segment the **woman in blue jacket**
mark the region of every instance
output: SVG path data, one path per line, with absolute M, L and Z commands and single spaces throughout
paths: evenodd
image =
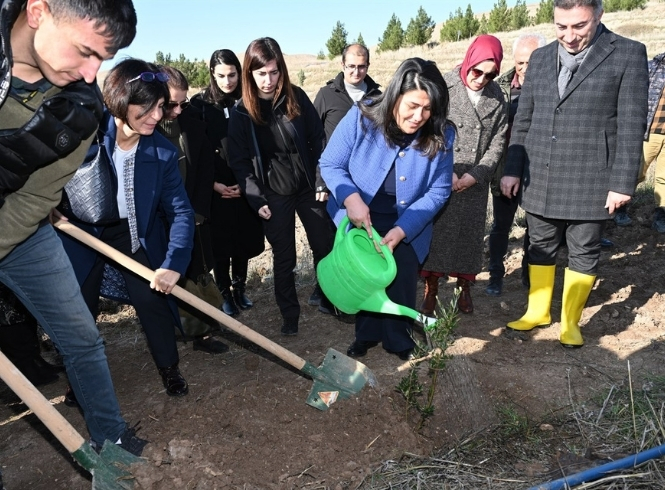
M 397 277 L 387 289 L 388 297 L 394 302 L 415 308 L 418 268 L 428 254 L 432 233 L 432 220 L 449 197 L 452 184 L 453 156 L 451 150 L 455 135 L 454 127 L 448 120 L 448 90 L 441 74 L 434 62 L 411 57 L 401 64 L 384 93 L 352 108 L 337 126 L 320 159 L 321 174 L 331 194 L 328 203 L 328 211 L 337 224 L 346 214 L 352 224 L 369 230 L 372 225 L 384 238 L 380 241 L 392 250 L 397 264 Z M 415 343 L 411 337 L 412 321 L 408 318 L 360 311 L 356 316 L 356 337 L 347 352 L 350 357 L 365 356 L 367 349 L 382 342 L 383 348 L 405 360 L 410 359 Z
M 101 150 L 116 179 L 116 201 L 119 219 L 96 225 L 81 223 L 69 216 L 77 225 L 142 264 L 154 270 L 155 274 L 150 284 L 131 272 L 120 268 L 128 293 L 145 333 L 150 350 L 168 395 L 182 396 L 188 393 L 188 384 L 180 372 L 174 325 L 180 326 L 178 311 L 174 300 L 168 296 L 189 264 L 192 249 L 195 220 L 178 168 L 178 150 L 155 130 L 163 115 L 164 104 L 169 102 L 169 90 L 166 83 L 167 77 L 156 65 L 135 59 L 127 59 L 116 65 L 109 73 L 104 83 L 103 94 L 107 110 L 100 125 L 97 143 L 92 146 L 89 155 Z M 70 237 L 60 234 L 73 266 L 85 300 L 94 317 L 98 312 L 98 300 L 106 258 Z

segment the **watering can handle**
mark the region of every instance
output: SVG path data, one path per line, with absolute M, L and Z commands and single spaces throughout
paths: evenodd
M 382 238 L 380 234 L 371 226 L 372 234 L 372 239 L 377 252 L 383 255 L 392 255 L 390 248 L 386 245 L 382 245 L 380 242 Z M 335 237 L 334 244 L 337 245 L 344 237 L 348 232 L 347 228 L 351 224 L 347 214 L 342 219 L 338 227 Z

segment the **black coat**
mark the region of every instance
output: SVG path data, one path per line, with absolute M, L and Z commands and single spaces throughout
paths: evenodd
M 257 214 L 253 211 L 244 197 L 235 199 L 224 199 L 216 192 L 212 191 L 211 214 L 211 235 L 215 259 L 220 260 L 236 257 L 249 259 L 262 253 L 265 245 L 262 223 Z M 229 123 L 229 116 L 234 101 L 227 99 L 226 103 L 214 104 L 205 102 L 201 94 L 197 94 L 192 99 L 191 109 L 187 111 L 188 115 L 197 117 L 205 123 L 205 132 L 214 149 L 214 181 L 229 186 L 237 184 L 235 177 L 228 164 L 227 138 Z
M 234 108 L 231 113 L 229 133 L 229 164 L 235 175 L 252 208 L 258 213 L 259 209 L 268 203 L 265 193 L 266 184 L 263 177 L 270 162 L 263 162 L 254 131 L 252 129 L 253 123 L 241 100 Z M 318 163 L 321 154 L 325 136 L 321 122 L 313 105 L 303 90 L 294 85 L 293 90 L 301 112 L 299 116 L 290 121 L 285 116 L 281 107 L 284 102 L 284 97 L 275 104 L 273 123 L 278 117 L 286 129 L 297 148 L 308 185 L 314 190 L 325 186 L 320 174 Z
M 332 134 L 338 124 L 354 103 L 345 88 L 344 81 L 344 73 L 340 72 L 335 78 L 327 82 L 325 86 L 320 89 L 315 98 L 314 102 L 314 106 L 322 121 L 325 133 L 326 141 L 329 141 Z M 366 97 L 380 94 L 379 86 L 371 77 L 366 76 L 364 80 L 367 85 Z
M 211 205 L 213 190 L 213 177 L 214 167 L 212 146 L 205 133 L 205 125 L 202 121 L 182 113 L 177 119 L 181 132 L 187 163 L 184 184 L 187 195 L 197 217 L 197 224 L 195 232 L 191 261 L 184 276 L 196 281 L 198 276 L 211 270 L 214 265 L 213 248 L 208 221 L 211 215 Z M 205 222 L 200 222 L 203 217 Z

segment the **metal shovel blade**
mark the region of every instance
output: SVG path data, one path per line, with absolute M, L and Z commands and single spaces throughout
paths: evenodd
M 130 471 L 130 465 L 138 463 L 143 464 L 145 461 L 133 455 L 110 441 L 106 441 L 103 446 L 102 451 L 98 455 L 89 444 L 85 443 L 76 451 L 72 455 L 78 463 L 92 474 L 92 490 L 131 490 L 135 488 L 136 481 Z
M 311 406 L 323 411 L 327 410 L 337 399 L 346 399 L 358 393 L 367 384 L 372 387 L 378 386 L 377 380 L 372 372 L 367 366 L 345 355 L 330 347 L 322 363 L 318 368 L 308 362 L 301 370 L 313 378 L 314 383 L 306 402 Z

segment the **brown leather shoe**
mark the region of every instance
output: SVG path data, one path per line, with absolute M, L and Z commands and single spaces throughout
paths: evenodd
M 463 313 L 468 314 L 473 313 L 474 309 L 470 291 L 471 282 L 467 280 L 462 278 L 457 278 L 457 287 L 461 288 L 461 292 L 459 297 L 457 306 L 459 311 Z
M 433 316 L 434 311 L 437 305 L 438 283 L 439 279 L 437 276 L 432 275 L 425 277 L 425 283 L 424 298 L 422 303 L 420 307 L 420 311 L 423 315 L 428 316 Z

